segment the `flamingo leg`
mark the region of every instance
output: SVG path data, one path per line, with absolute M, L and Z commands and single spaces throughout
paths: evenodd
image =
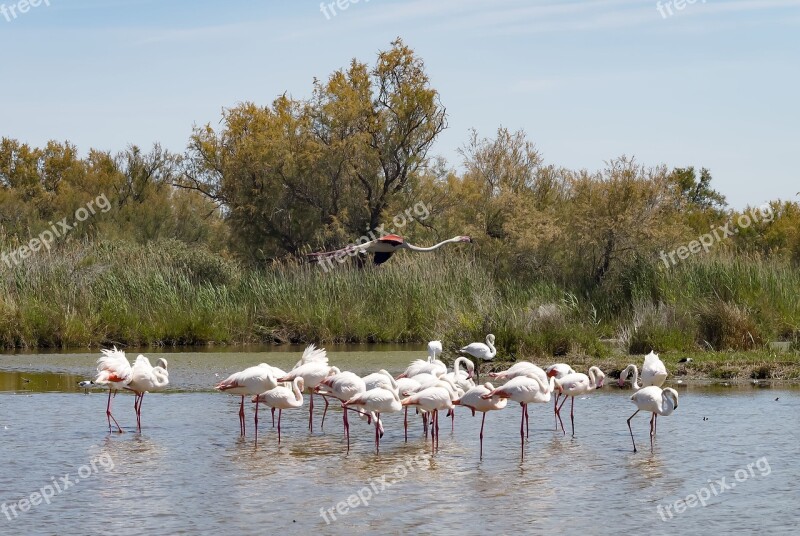
M 483 412 L 482 422 L 480 432 L 479 439 L 480 437 L 480 458 L 482 461 L 482 446 L 483 438 L 484 426 L 486 414 L 486 412 Z
M 325 401 L 325 405 L 323 413 L 321 425 L 320 429 L 322 430 L 324 427 L 325 417 L 329 406 L 329 402 L 327 397 L 325 395 L 321 395 Z
M 245 421 L 244 410 L 244 395 L 241 396 L 241 401 L 239 414 L 240 426 L 240 435 L 245 437 L 246 433 Z
M 145 394 L 143 391 L 138 397 L 137 418 L 137 420 L 138 432 L 141 433 L 141 410 L 143 399 L 143 398 Z
M 438 451 L 439 447 L 439 411 L 434 409 L 433 415 L 433 419 L 432 424 L 435 428 L 435 451 L 439 452 Z
M 525 404 L 525 439 L 528 439 L 530 436 L 530 427 L 528 423 L 528 404 Z
M 309 416 L 309 431 L 313 433 L 313 411 L 314 405 L 313 390 L 310 395 Z
M 574 423 L 574 396 L 572 396 L 571 399 L 571 410 L 570 414 L 572 430 L 572 437 L 574 437 L 574 430 L 575 432 Z
M 380 418 L 379 413 L 376 413 L 375 426 L 375 438 L 376 454 L 379 453 L 379 449 L 380 437 L 379 432 L 380 422 Z
M 111 407 L 112 389 L 109 389 L 109 394 L 107 406 L 107 411 L 106 411 L 109 428 L 109 433 L 112 433 L 111 423 L 112 419 L 118 429 L 118 432 L 121 433 L 123 432 L 116 420 L 113 416 L 111 411 Z
M 658 434 L 657 433 L 657 420 L 658 414 L 654 414 L 654 435 Z
M 407 405 L 404 409 L 404 440 L 407 444 L 408 438 L 408 407 Z
M 275 426 L 275 407 L 271 408 L 272 424 L 273 429 Z
M 349 426 L 349 422 L 347 413 L 348 409 L 345 407 L 343 410 L 343 419 L 345 434 L 347 441 L 347 451 L 349 454 L 350 448 L 350 441 Z
M 655 433 L 654 426 L 656 425 L 654 424 L 656 415 L 654 412 L 651 417 L 650 424 L 650 435 L 651 451 L 652 454 L 653 450 L 653 441 Z
M 634 453 L 637 452 L 637 451 L 634 438 L 631 427 L 631 421 L 633 418 L 640 410 L 637 409 L 637 411 L 627 419 L 627 421 L 633 445 L 633 449 Z
M 427 440 L 428 434 L 428 425 L 427 414 L 423 413 L 421 415 L 422 417 L 425 437 Z
M 561 425 L 562 430 L 565 436 L 565 434 L 566 434 L 562 419 L 561 420 L 560 412 L 562 407 L 569 397 L 565 396 L 561 403 L 558 407 L 556 414 Z
M 278 441 L 280 445 L 281 439 L 281 423 L 282 409 L 279 409 L 278 414 L 278 423 L 277 427 L 278 435 Z
M 256 404 L 254 420 L 255 434 L 255 446 L 257 446 L 258 438 L 258 418 L 259 402 L 257 398 L 256 400 Z
M 524 443 L 525 437 L 524 432 L 525 410 L 525 404 L 520 402 L 521 410 L 520 436 L 521 438 L 521 459 L 524 459 Z
M 558 430 L 560 417 L 559 414 L 558 401 L 561 397 L 561 393 L 557 393 L 555 398 L 554 401 L 554 413 L 555 427 L 556 431 Z M 563 422 L 562 424 L 562 432 L 563 430 Z

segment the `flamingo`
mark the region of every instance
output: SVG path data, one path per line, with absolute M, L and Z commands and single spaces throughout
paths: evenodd
M 109 428 L 109 434 L 112 431 L 111 422 L 113 420 L 118 429 L 119 434 L 123 431 L 112 414 L 111 409 L 111 405 L 112 391 L 116 396 L 116 392 L 120 389 L 124 389 L 131 381 L 133 374 L 132 368 L 126 357 L 124 352 L 118 350 L 115 346 L 112 350 L 105 349 L 101 350 L 101 356 L 97 362 L 97 375 L 94 381 L 95 384 L 108 386 L 109 392 L 106 414 Z
M 397 379 L 415 377 L 421 374 L 431 374 L 437 377 L 447 373 L 447 366 L 439 360 L 433 360 L 429 357 L 428 361 L 420 359 L 415 360 L 407 367 L 405 371 L 396 377 Z
M 468 236 L 457 236 L 429 247 L 421 247 L 410 244 L 401 236 L 394 234 L 389 234 L 372 241 L 356 245 L 351 244 L 344 248 L 328 252 L 310 253 L 307 258 L 312 262 L 329 262 L 335 258 L 340 259 L 345 255 L 349 255 L 373 253 L 373 261 L 375 265 L 380 265 L 387 261 L 393 254 L 401 249 L 406 249 L 418 252 L 432 252 L 447 244 L 454 243 L 471 243 L 472 239 Z
M 402 397 L 406 397 L 421 389 L 421 383 L 413 378 L 401 378 L 396 381 L 397 388 L 400 396 Z M 407 406 L 403 408 L 404 414 L 404 440 L 407 444 L 408 438 L 408 408 Z M 427 437 L 427 422 L 423 415 L 423 421 L 426 435 Z
M 588 374 L 578 373 L 568 374 L 559 379 L 555 380 L 555 385 L 559 389 L 559 393 L 565 395 L 564 400 L 558 408 L 556 413 L 565 435 L 563 423 L 561 420 L 560 413 L 561 408 L 566 401 L 567 397 L 571 397 L 571 410 L 570 414 L 572 426 L 572 435 L 574 438 L 574 400 L 575 396 L 583 395 L 593 390 L 601 388 L 604 384 L 605 374 L 598 367 L 594 366 L 589 369 Z M 549 374 L 550 377 L 555 377 L 557 372 L 554 368 Z
M 487 382 L 485 384 L 473 387 L 467 391 L 452 404 L 469 408 L 474 416 L 476 411 L 483 413 L 479 438 L 480 438 L 480 459 L 482 459 L 482 445 L 485 419 L 487 411 L 500 410 L 506 407 L 507 403 L 507 398 L 502 398 L 498 395 L 491 396 L 486 400 L 482 396 L 492 392 L 494 388 L 492 384 Z
M 643 387 L 654 386 L 662 387 L 668 375 L 666 367 L 657 354 L 651 351 L 645 358 L 642 368 L 642 381 L 641 386 L 638 382 L 638 370 L 635 364 L 628 365 L 621 373 L 618 382 L 618 386 L 622 388 L 630 373 L 634 375 L 631 383 L 633 390 L 638 390 Z M 657 419 L 658 415 L 656 415 L 654 421 L 654 433 L 657 429 Z
M 635 364 L 629 364 L 621 373 L 617 384 L 622 387 L 630 374 L 634 375 L 630 383 L 635 391 L 642 388 L 655 385 L 661 388 L 668 375 L 665 365 L 660 359 L 658 355 L 651 351 L 645 358 L 642 369 L 641 386 L 638 381 L 639 377 L 638 369 Z
M 317 388 L 318 392 L 327 395 L 332 396 L 342 402 L 349 400 L 357 395 L 367 391 L 367 388 L 364 380 L 354 373 L 345 371 L 328 377 L 321 381 Z M 346 407 L 343 411 L 343 420 L 344 432 L 347 439 L 347 447 L 349 453 L 350 445 L 349 424 Z
M 434 385 L 418 392 L 402 400 L 401 405 L 405 407 L 413 405 L 418 407 L 432 414 L 431 428 L 432 450 L 438 450 L 439 431 L 438 414 L 439 410 L 446 409 L 452 410 L 454 406 L 452 401 L 457 398 L 454 387 L 450 381 L 441 380 Z
M 476 386 L 472 379 L 475 367 L 473 362 L 462 355 L 455 360 L 453 367 L 453 371 L 446 374 L 440 378 L 451 381 L 454 386 L 464 392 Z M 451 417 L 451 431 L 454 430 L 455 411 L 449 410 L 449 417 Z M 462 363 L 465 367 L 465 371 L 460 370 Z
M 504 371 L 490 373 L 489 376 L 494 379 L 505 381 L 521 376 L 536 377 L 542 378 L 546 383 L 547 379 L 547 375 L 545 371 L 533 363 L 526 361 L 520 361 L 511 366 L 510 368 Z
M 429 357 L 429 362 L 437 361 L 437 356 L 442 354 L 443 348 L 442 342 L 438 340 L 434 340 L 429 342 L 427 346 Z
M 558 363 L 549 366 L 545 371 L 548 376 L 553 370 L 555 379 L 559 379 L 568 374 L 573 374 L 576 372 L 569 365 L 562 363 Z M 561 393 L 557 392 L 554 401 L 554 412 L 555 426 L 557 431 L 559 425 L 558 416 L 558 403 Z M 562 431 L 565 432 L 562 427 Z
M 398 384 L 389 372 L 382 368 L 380 371 L 368 375 L 362 378 L 367 390 L 370 390 L 378 387 L 382 387 L 389 390 L 398 390 Z
M 492 334 L 487 334 L 485 343 L 477 342 L 472 343 L 460 349 L 459 353 L 467 354 L 484 362 L 493 360 L 497 353 L 497 351 L 494 345 L 495 341 L 495 336 Z
M 489 374 L 490 378 L 506 381 L 519 377 L 538 378 L 544 383 L 548 383 L 548 376 L 545 370 L 538 366 L 528 361 L 520 361 L 513 365 L 507 370 Z M 528 435 L 528 429 L 527 418 L 526 421 L 526 438 Z
M 375 438 L 376 454 L 379 450 L 380 438 L 383 433 L 380 418 L 380 413 L 385 413 L 398 412 L 402 410 L 401 401 L 397 391 L 378 387 L 357 395 L 347 401 L 342 403 L 342 408 L 347 409 L 351 406 L 362 407 L 364 412 L 375 414 Z
M 265 363 L 257 365 L 231 375 L 226 379 L 216 385 L 215 389 L 229 394 L 242 396 L 239 413 L 240 429 L 240 435 L 245 437 L 246 431 L 244 409 L 244 402 L 245 396 L 255 396 L 278 387 L 278 381 L 275 377 L 273 367 Z M 258 439 L 258 413 L 259 405 L 256 401 L 254 422 L 255 428 L 255 438 L 256 444 Z
M 292 382 L 297 377 L 303 377 L 305 387 L 309 392 L 310 396 L 309 413 L 309 430 L 313 432 L 313 416 L 314 400 L 313 396 L 314 390 L 325 377 L 341 373 L 339 369 L 328 365 L 328 361 L 327 354 L 325 349 L 318 349 L 312 344 L 306 348 L 302 357 L 291 371 L 277 380 L 280 382 Z M 328 403 L 327 399 L 325 399 L 326 407 Z
M 167 360 L 162 358 L 158 359 L 155 367 L 152 366 L 148 358 L 140 354 L 135 361 L 132 370 L 132 379 L 125 388 L 134 392 L 136 394 L 134 407 L 137 418 L 137 429 L 141 434 L 141 406 L 144 395 L 148 392 L 159 391 L 164 389 L 169 383 L 169 374 L 167 368 Z
M 285 409 L 298 408 L 303 405 L 303 395 L 304 381 L 301 375 L 293 380 L 291 389 L 285 386 L 279 386 L 253 397 L 252 400 L 258 406 L 259 403 L 263 403 L 267 406 L 274 409 L 278 408 L 278 422 L 277 427 L 279 445 L 281 441 L 281 423 L 282 411 Z
M 531 377 L 527 376 L 518 376 L 510 380 L 504 385 L 481 396 L 484 400 L 488 400 L 495 396 L 519 402 L 522 410 L 521 415 L 520 433 L 521 439 L 521 458 L 524 459 L 524 443 L 527 436 L 528 422 L 528 403 L 542 403 L 549 402 L 554 386 L 555 379 L 551 376 L 548 383 L 540 377 L 536 375 Z
M 633 445 L 634 452 L 638 452 L 637 451 L 631 427 L 631 420 L 640 411 L 644 410 L 652 413 L 650 424 L 650 431 L 651 453 L 653 450 L 653 438 L 655 434 L 655 420 L 658 415 L 669 416 L 678 406 L 678 392 L 671 388 L 662 389 L 657 386 L 648 386 L 641 389 L 633 394 L 630 398 L 633 403 L 637 406 L 636 412 L 627 419 L 627 421 Z

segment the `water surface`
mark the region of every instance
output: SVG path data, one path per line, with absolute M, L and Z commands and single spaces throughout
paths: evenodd
M 402 415 L 384 416 L 386 431 L 379 456 L 374 453 L 371 427 L 352 418 L 353 446 L 348 456 L 341 434 L 341 411 L 330 412 L 324 430 L 308 434 L 306 408 L 284 412 L 283 441 L 279 446 L 267 411 L 262 412 L 259 443 L 238 437 L 238 399 L 211 391 L 213 383 L 231 372 L 264 361 L 289 369 L 297 361 L 299 350 L 284 352 L 174 352 L 146 355 L 169 359 L 172 388 L 168 393 L 146 395 L 143 408 L 144 433 L 136 434 L 132 395 L 121 392 L 114 401 L 115 414 L 126 433 L 109 435 L 105 418 L 106 393 L 83 394 L 76 382 L 92 376 L 96 354 L 0 355 L 0 439 L 4 461 L 0 475 L 0 502 L 11 506 L 67 476 L 70 487 L 23 513 L 0 513 L 0 534 L 212 534 L 316 533 L 325 534 L 475 534 L 479 532 L 541 534 L 659 534 L 724 532 L 794 533 L 800 505 L 797 416 L 800 409 L 800 391 L 785 387 L 755 386 L 733 387 L 677 385 L 681 404 L 674 415 L 660 419 L 654 454 L 648 448 L 648 418 L 640 414 L 632 421 L 640 452 L 633 454 L 626 421 L 635 409 L 625 391 L 610 387 L 576 402 L 576 437 L 554 431 L 550 404 L 530 407 L 531 436 L 520 461 L 519 405 L 487 416 L 483 461 L 477 457 L 480 419 L 459 408 L 453 434 L 443 420 L 440 450 L 433 455 L 415 416 L 407 445 L 403 440 Z M 330 353 L 332 364 L 360 373 L 386 368 L 395 374 L 422 351 L 391 349 L 377 352 L 345 348 Z M 695 493 L 711 493 L 705 507 L 698 504 L 676 514 L 674 502 Z M 722 478 L 729 489 L 713 494 Z M 252 432 L 252 409 L 247 407 L 249 428 Z

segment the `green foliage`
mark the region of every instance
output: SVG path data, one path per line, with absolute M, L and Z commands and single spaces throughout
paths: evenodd
M 282 96 L 266 106 L 246 102 L 223 111 L 221 128 L 196 127 L 183 156 L 155 146 L 147 152 L 133 145 L 115 154 L 90 149 L 83 158 L 71 143 L 51 141 L 39 149 L 9 138 L 0 138 L 0 254 L 14 252 L 53 224 L 103 195 L 111 205 L 20 264 L 0 262 L 0 344 L 8 346 L 83 346 L 104 343 L 184 344 L 274 341 L 403 342 L 442 338 L 454 349 L 494 332 L 502 360 L 528 356 L 609 356 L 600 338 L 618 339 L 632 353 L 760 348 L 770 340 L 796 341 L 800 328 L 800 203 L 778 200 L 765 207 L 729 210 L 708 169 L 647 167 L 626 156 L 612 159 L 600 171 L 572 170 L 548 164 L 525 133 L 500 128 L 488 139 L 474 131 L 461 151 L 462 171 L 429 153 L 446 123 L 446 114 L 421 58 L 399 39 L 379 54 L 373 67 L 356 60 L 322 80 L 315 80 L 306 100 Z M 418 245 L 468 233 L 475 239 L 471 247 L 444 249 L 435 254 L 402 252 L 382 267 L 343 265 L 328 273 L 298 261 L 310 247 L 324 249 L 344 246 L 422 201 L 431 215 L 401 231 Z M 666 267 L 659 256 L 729 223 L 740 231 L 674 266 Z

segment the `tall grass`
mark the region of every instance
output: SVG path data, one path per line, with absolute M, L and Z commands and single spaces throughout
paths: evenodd
M 687 263 L 666 271 L 652 265 L 629 279 L 621 302 L 610 304 L 597 297 L 582 297 L 547 280 L 527 283 L 515 278 L 497 279 L 490 268 L 473 259 L 445 254 L 399 254 L 383 266 L 360 269 L 343 266 L 327 273 L 315 265 L 282 264 L 258 269 L 246 268 L 215 253 L 170 241 L 141 246 L 125 243 L 74 243 L 49 254 L 42 252 L 12 270 L 0 270 L 0 345 L 15 347 L 84 347 L 102 344 L 163 345 L 264 342 L 407 342 L 441 338 L 453 348 L 495 332 L 503 356 L 584 354 L 599 355 L 608 352 L 598 339 L 610 336 L 622 336 L 631 351 L 712 348 L 750 348 L 777 337 L 794 337 L 800 325 L 800 274 L 788 266 L 759 259 L 716 259 Z

